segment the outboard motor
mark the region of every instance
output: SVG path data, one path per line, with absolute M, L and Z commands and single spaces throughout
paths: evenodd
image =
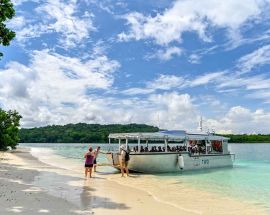
M 182 155 L 180 153 L 178 156 L 178 163 L 179 167 L 181 170 L 184 169 L 184 159 Z

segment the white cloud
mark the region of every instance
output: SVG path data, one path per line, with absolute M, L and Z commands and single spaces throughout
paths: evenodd
M 208 119 L 206 120 L 206 124 L 209 128 L 213 128 L 216 132 L 221 133 L 264 133 L 269 134 L 270 130 L 270 113 L 260 109 L 255 110 L 254 112 L 249 109 L 246 108 L 241 106 L 235 106 L 237 107 L 233 107 L 224 115 L 225 116 L 218 119 Z
M 93 24 L 92 20 L 93 16 L 91 13 L 87 12 L 81 13 L 78 9 L 78 2 L 75 0 L 70 0 L 66 1 L 60 0 L 49 0 L 45 3 L 41 4 L 32 12 L 37 14 L 33 17 L 27 19 L 23 17 L 24 25 L 18 25 L 18 21 L 22 19 L 21 17 L 16 18 L 10 22 L 15 26 L 15 30 L 17 33 L 16 39 L 20 42 L 25 42 L 27 39 L 32 38 L 39 37 L 44 34 L 57 33 L 61 36 L 57 37 L 59 44 L 66 48 L 74 48 L 77 44 L 82 45 L 82 42 L 89 37 L 91 31 L 95 31 L 96 29 Z
M 16 62 L 11 62 L 5 69 L 0 71 L 0 102 L 4 109 L 17 109 L 23 116 L 22 125 L 25 127 L 39 126 L 51 124 L 62 124 L 83 122 L 108 124 L 109 123 L 145 123 L 155 125 L 161 128 L 174 129 L 196 130 L 199 121 L 201 104 L 196 104 L 196 100 L 188 94 L 183 94 L 176 92 L 152 93 L 144 98 L 129 97 L 129 98 L 105 96 L 91 93 L 87 95 L 85 91 L 90 88 L 95 88 L 108 90 L 111 88 L 113 79 L 112 74 L 119 66 L 117 62 L 108 59 L 104 57 L 83 62 L 76 58 L 65 57 L 60 55 L 43 50 L 34 52 L 30 64 L 26 66 Z M 269 133 L 270 123 L 270 113 L 260 109 L 253 111 L 240 105 L 227 110 L 223 109 L 224 115 L 220 117 L 220 113 L 214 118 L 205 118 L 204 128 L 218 132 L 235 133 Z M 213 97 L 203 97 L 209 104 L 208 109 L 216 109 L 221 103 Z M 168 80 L 168 76 L 163 78 L 159 77 L 160 83 L 165 89 L 171 86 L 163 80 Z
M 156 89 L 142 88 L 128 88 L 130 89 L 123 90 L 122 93 L 128 95 L 132 95 L 145 94 L 149 94 L 154 92 L 155 90 Z
M 11 2 L 16 6 L 23 4 L 25 2 L 36 2 L 36 3 L 40 1 L 41 0 L 12 0 Z
M 166 75 L 162 74 L 155 80 L 147 83 L 147 87 L 151 89 L 156 89 L 169 90 L 173 88 L 178 88 L 182 86 L 184 82 L 184 79 L 181 77 L 173 75 Z
M 129 95 L 144 94 L 148 94 L 153 93 L 157 90 L 171 90 L 171 89 L 184 87 L 185 83 L 184 84 L 185 80 L 181 77 L 173 75 L 167 75 L 161 74 L 160 76 L 153 80 L 145 83 L 145 87 L 141 88 L 130 88 L 126 90 L 122 91 L 122 93 Z
M 259 48 L 251 53 L 248 54 L 240 58 L 237 63 L 238 63 L 238 68 L 240 69 L 241 73 L 244 73 L 252 71 L 254 68 L 268 64 L 270 64 L 270 45 L 266 45 L 264 46 Z
M 174 41 L 181 42 L 183 32 L 196 32 L 201 39 L 207 42 L 211 41 L 211 35 L 208 34 L 207 29 L 210 27 L 224 28 L 228 29 L 228 36 L 235 37 L 232 33 L 239 31 L 242 26 L 250 20 L 258 19 L 261 14 L 267 1 L 261 0 L 230 0 L 226 1 L 212 0 L 204 0 L 196 1 L 198 0 L 181 1 L 179 0 L 174 2 L 171 8 L 167 9 L 163 13 L 159 13 L 154 16 L 145 16 L 142 14 L 135 12 L 127 14 L 124 18 L 130 27 L 129 32 L 123 32 L 118 35 L 120 40 L 124 40 L 124 41 L 132 39 L 138 40 L 151 38 L 155 40 L 158 45 L 167 45 Z
M 77 105 L 83 100 L 87 99 L 87 90 L 96 89 L 102 89 L 107 90 L 112 86 L 114 78 L 113 74 L 120 66 L 118 62 L 109 59 L 105 56 L 100 56 L 93 59 L 89 59 L 83 62 L 77 58 L 66 57 L 55 53 L 52 53 L 46 50 L 40 51 L 33 51 L 30 64 L 26 66 L 16 62 L 9 63 L 0 73 L 0 100 L 5 109 L 16 109 L 24 116 L 33 122 L 43 124 L 55 122 L 61 123 L 62 118 L 64 118 L 66 113 L 73 105 Z M 70 108 L 65 108 L 66 104 L 71 104 Z M 67 117 L 64 122 L 69 122 Z
M 147 56 L 146 58 L 149 59 L 157 58 L 163 61 L 167 61 L 172 59 L 174 55 L 175 56 L 180 56 L 182 53 L 182 49 L 179 48 L 175 46 L 171 46 L 173 47 L 169 47 L 163 50 L 159 50 L 155 53 Z
M 200 62 L 201 56 L 200 56 L 197 54 L 192 54 L 189 56 L 189 60 L 188 61 L 193 64 L 199 64 Z
M 193 78 L 195 79 L 191 81 L 190 82 L 190 86 L 195 86 L 204 85 L 208 84 L 208 83 L 216 80 L 220 80 L 220 78 L 224 78 L 223 77 L 225 73 L 226 72 L 215 72 L 213 73 L 207 73 L 201 76 Z
M 264 100 L 265 103 L 270 103 L 270 87 L 269 85 L 268 89 L 260 90 L 258 90 L 254 92 L 248 93 L 247 96 L 249 98 L 261 99 Z
M 25 25 L 26 20 L 25 19 L 23 16 L 16 16 L 8 22 L 7 23 L 8 26 L 13 29 L 13 28 L 16 29 L 22 29 Z

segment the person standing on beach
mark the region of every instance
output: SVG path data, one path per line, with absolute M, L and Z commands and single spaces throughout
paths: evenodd
M 93 148 L 91 147 L 89 147 L 89 151 L 84 155 L 85 161 L 85 176 L 87 179 L 87 175 L 88 171 L 90 175 L 90 179 L 92 176 L 92 170 L 95 157 L 95 153 L 93 152 Z
M 94 164 L 94 172 L 96 172 L 97 160 L 97 158 L 99 154 L 100 150 L 100 146 L 99 145 L 95 151 L 95 155 Z
M 120 150 L 120 154 L 119 158 L 121 171 L 122 175 L 122 177 L 124 177 L 124 173 L 125 171 L 128 177 L 129 175 L 128 165 L 129 157 L 129 152 L 125 150 L 125 146 L 123 145 L 121 145 Z

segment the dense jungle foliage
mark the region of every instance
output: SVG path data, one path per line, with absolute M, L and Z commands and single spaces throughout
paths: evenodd
M 229 143 L 270 143 L 270 134 L 234 134 L 224 135 L 220 134 L 223 136 L 229 137 L 230 138 Z
M 0 107 L 0 150 L 7 150 L 9 146 L 10 147 L 13 149 L 15 149 L 19 141 L 19 133 L 20 119 L 22 118 L 17 111 L 13 110 L 15 111 L 10 110 L 8 111 L 2 110 Z
M 125 125 L 115 124 L 108 125 L 92 124 L 78 123 L 78 124 L 56 125 L 49 126 L 37 128 L 29 128 L 31 129 L 22 128 L 20 131 L 20 142 L 25 143 L 104 143 L 108 142 L 108 137 L 109 133 L 139 132 L 155 132 L 159 130 L 157 127 L 141 124 L 129 124 Z

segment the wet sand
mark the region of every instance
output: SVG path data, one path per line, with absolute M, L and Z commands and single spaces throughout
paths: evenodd
M 148 193 L 128 186 L 124 186 L 112 181 L 107 180 L 105 175 L 100 174 L 91 179 L 86 179 L 76 173 L 72 173 L 64 169 L 54 167 L 41 162 L 31 155 L 27 149 L 20 149 L 12 153 L 5 153 L 1 155 L 0 166 L 0 214 L 40 214 L 44 213 L 51 214 L 140 214 L 165 214 L 169 212 L 171 214 L 190 214 L 182 211 L 175 207 L 158 202 Z
M 83 169 L 74 169 L 76 165 L 68 170 L 49 165 L 40 161 L 31 155 L 28 149 L 19 149 L 12 153 L 5 153 L 1 155 L 0 164 L 0 214 L 40 214 L 44 213 L 51 214 L 129 214 L 173 214 L 239 214 L 267 214 L 263 208 L 257 207 L 251 204 L 240 202 L 206 192 L 193 189 L 184 184 L 177 184 L 177 190 L 173 181 L 168 180 L 164 181 L 156 180 L 152 175 L 137 175 L 133 174 L 129 177 L 121 178 L 119 174 L 106 174 L 100 167 L 100 172 L 94 175 L 94 178 L 85 180 L 83 173 Z M 63 167 L 65 164 L 63 159 L 53 158 L 58 160 L 59 166 Z

